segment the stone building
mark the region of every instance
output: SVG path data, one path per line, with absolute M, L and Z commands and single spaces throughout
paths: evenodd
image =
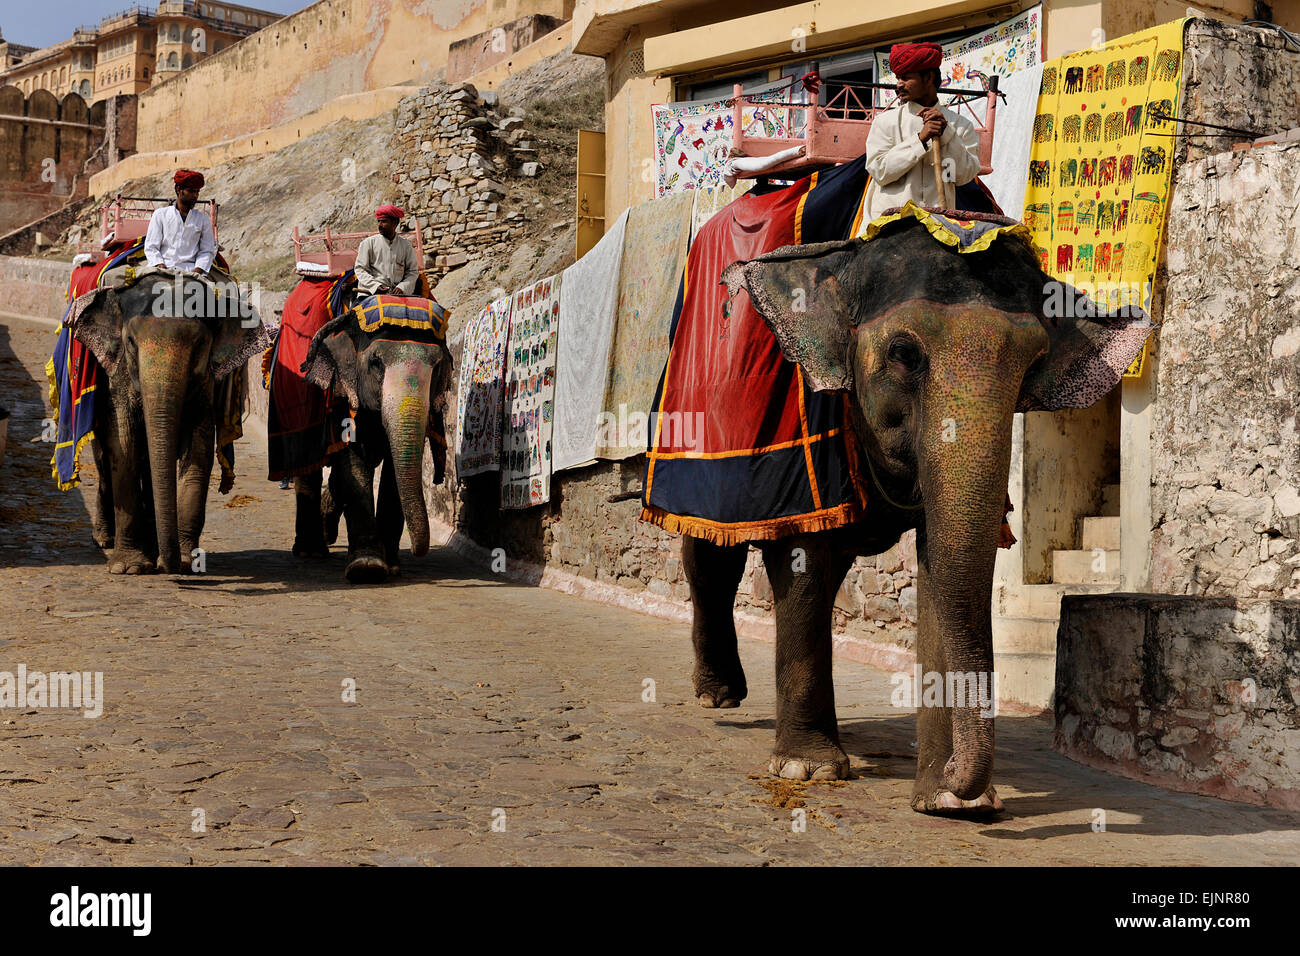
M 25 94 L 44 89 L 60 98 L 73 91 L 90 103 L 115 95 L 139 94 L 156 82 L 180 72 L 280 19 L 280 14 L 234 4 L 187 0 L 161 0 L 155 11 L 141 5 L 105 18 L 95 27 L 77 27 L 68 40 L 40 49 L 13 46 L 0 55 L 0 85 L 15 85 Z

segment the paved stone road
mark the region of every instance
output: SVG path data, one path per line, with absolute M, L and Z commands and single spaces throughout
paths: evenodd
M 54 341 L 51 328 L 11 320 L 0 328 L 0 401 L 16 408 L 0 488 L 0 670 L 102 670 L 106 703 L 97 720 L 67 710 L 0 710 L 0 863 L 443 863 L 447 864 L 806 863 L 1283 864 L 1300 858 L 1300 815 L 1165 792 L 1083 768 L 1050 751 L 1049 721 L 999 718 L 997 783 L 1009 812 L 982 824 L 925 817 L 909 811 L 914 717 L 889 708 L 889 675 L 858 664 L 836 663 L 842 733 L 857 779 L 836 784 L 780 785 L 762 772 L 773 734 L 772 648 L 752 641 L 741 644 L 754 695 L 738 710 L 704 712 L 692 701 L 687 628 L 500 580 L 443 551 L 410 563 L 401 581 L 370 589 L 346 586 L 339 551 L 325 564 L 299 564 L 288 555 L 291 496 L 267 481 L 259 446 L 244 440 L 234 495 L 210 499 L 207 574 L 185 577 L 111 578 L 91 543 L 81 492 L 58 494 L 48 477 L 49 445 L 32 443 L 44 414 L 42 365 Z M 1092 832 L 1093 808 L 1106 810 L 1106 832 Z M 645 679 L 655 681 L 655 701 L 643 701 Z M 355 703 L 343 701 L 346 681 L 355 682 Z

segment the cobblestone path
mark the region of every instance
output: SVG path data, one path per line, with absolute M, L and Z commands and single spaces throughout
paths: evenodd
M 1300 815 L 1166 792 L 1081 767 L 1051 751 L 1049 720 L 999 718 L 996 782 L 1009 812 L 979 823 L 925 817 L 909 811 L 914 716 L 889 707 L 890 675 L 859 664 L 836 662 L 836 695 L 853 781 L 803 786 L 775 782 L 763 771 L 773 735 L 772 653 L 769 644 L 741 641 L 753 695 L 737 711 L 703 711 L 692 700 L 688 628 L 497 579 L 443 550 L 409 564 L 400 580 L 370 589 L 347 586 L 339 547 L 328 563 L 300 564 L 289 555 L 292 496 L 267 480 L 259 439 L 239 443 L 239 479 L 231 496 L 210 498 L 206 535 L 207 573 L 181 577 L 111 577 L 91 540 L 81 490 L 60 494 L 49 479 L 50 445 L 32 442 L 45 415 L 43 364 L 55 337 L 48 326 L 10 320 L 0 327 L 0 401 L 14 409 L 8 454 L 0 470 L 0 671 L 101 671 L 106 702 L 99 718 L 55 709 L 0 709 L 0 863 L 736 864 L 815 863 L 1282 864 L 1300 859 Z M 1106 832 L 1092 831 L 1095 807 L 1106 811 Z

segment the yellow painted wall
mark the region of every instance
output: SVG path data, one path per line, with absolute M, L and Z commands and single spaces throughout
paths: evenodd
M 161 152 L 198 147 L 269 128 L 319 109 L 338 97 L 399 85 L 446 66 L 448 44 L 531 13 L 564 17 L 566 0 L 322 0 L 270 26 L 184 72 L 157 84 L 140 96 L 138 146 L 140 152 Z

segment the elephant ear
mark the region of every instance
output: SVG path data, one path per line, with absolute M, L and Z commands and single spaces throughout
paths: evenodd
M 350 315 L 344 315 L 325 324 L 313 338 L 301 368 L 306 380 L 327 391 L 332 390 L 346 399 L 352 408 L 359 408 L 358 391 L 358 358 L 356 344 L 351 335 L 352 320 Z
M 1071 285 L 1045 276 L 1045 295 L 1040 320 L 1048 334 L 1050 343 L 1048 353 L 1031 366 L 1023 380 L 1017 411 L 1032 411 L 1090 407 L 1119 384 L 1125 370 L 1137 356 L 1155 327 L 1145 312 L 1136 307 L 1108 312 L 1095 307 L 1090 296 Z
M 787 359 L 801 366 L 815 391 L 846 390 L 852 386 L 852 366 L 849 353 L 856 297 L 849 285 L 850 263 L 863 244 L 857 239 L 780 248 L 755 259 L 732 263 L 722 272 L 720 283 L 728 287 L 727 309 L 736 308 L 736 296 L 743 290 L 770 328 Z
M 89 350 L 110 378 L 115 375 L 123 356 L 123 313 L 118 302 L 117 294 L 112 289 L 101 288 L 80 296 L 75 300 L 67 321 L 73 336 Z
M 272 342 L 271 336 L 256 311 L 250 307 L 246 308 L 249 313 L 244 319 L 237 316 L 218 320 L 215 325 L 211 353 L 211 363 L 214 379 L 221 380 L 246 363 L 251 356 L 263 352 Z

